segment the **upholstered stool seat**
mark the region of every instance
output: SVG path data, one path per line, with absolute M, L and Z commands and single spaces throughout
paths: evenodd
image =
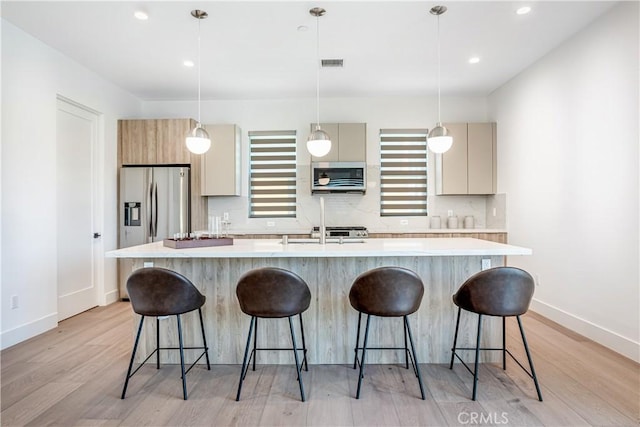
M 249 364 L 253 358 L 253 370 L 256 370 L 256 352 L 260 350 L 292 350 L 296 366 L 297 377 L 302 401 L 305 401 L 305 394 L 301 374 L 301 364 L 308 372 L 307 354 L 302 317 L 302 313 L 310 307 L 311 293 L 305 281 L 296 274 L 288 270 L 272 267 L 265 267 L 252 270 L 244 274 L 238 281 L 236 292 L 241 310 L 251 318 L 237 393 L 236 400 L 239 401 L 243 382 L 248 370 Z M 292 344 L 292 348 L 257 348 L 258 318 L 288 318 Z M 292 317 L 298 315 L 301 332 L 302 348 L 297 347 Z M 303 351 L 302 365 L 299 361 L 298 351 Z M 252 334 L 254 335 L 253 347 L 249 357 Z
M 183 398 L 187 401 L 186 375 L 197 362 L 205 355 L 208 369 L 210 369 L 208 351 L 201 308 L 205 302 L 205 296 L 201 294 L 191 281 L 182 275 L 171 270 L 160 268 L 141 268 L 131 274 L 127 281 L 127 289 L 133 311 L 141 316 L 129 366 L 121 397 L 125 398 L 129 380 L 151 356 L 156 355 L 156 363 L 158 370 L 160 366 L 160 350 L 179 350 L 180 355 L 183 391 Z M 156 317 L 156 347 L 140 365 L 132 372 L 135 357 L 145 318 L 149 316 Z M 202 333 L 203 347 L 184 347 L 183 342 L 181 315 L 198 309 Z M 160 347 L 160 317 L 176 315 L 177 323 L 179 347 Z M 184 349 L 191 349 L 204 350 L 185 372 L 184 355 Z
M 523 270 L 512 267 L 497 267 L 479 272 L 467 279 L 453 296 L 453 301 L 458 310 L 450 367 L 453 368 L 454 358 L 458 358 L 469 372 L 473 374 L 474 380 L 472 395 L 472 400 L 476 400 L 477 391 L 479 352 L 483 350 L 497 350 L 502 352 L 502 361 L 503 369 L 506 369 L 506 355 L 509 354 L 518 365 L 533 379 L 539 400 L 542 401 L 541 393 L 520 316 L 527 312 L 534 292 L 534 281 L 530 274 Z M 506 317 L 516 317 L 529 364 L 530 372 L 520 363 L 506 347 L 506 340 L 505 321 Z M 502 317 L 502 348 L 480 348 L 482 317 L 483 315 Z M 467 311 L 478 314 L 478 322 L 476 344 L 476 348 L 468 348 L 456 347 L 460 320 L 461 310 Z M 475 364 L 473 372 L 456 352 L 460 350 L 475 350 Z
M 408 369 L 410 359 L 419 384 L 422 399 L 425 400 L 425 395 L 410 325 L 407 316 L 418 310 L 424 293 L 424 286 L 418 275 L 410 270 L 399 267 L 381 267 L 367 271 L 356 278 L 350 290 L 349 299 L 353 308 L 359 312 L 356 345 L 354 349 L 354 370 L 360 365 L 359 377 L 356 398 L 359 399 L 360 395 L 367 350 L 403 350 L 405 354 L 405 365 Z M 368 347 L 368 338 L 371 316 L 386 317 L 402 317 L 404 328 L 404 347 Z M 360 348 L 360 335 L 362 314 L 367 315 L 363 344 Z M 358 357 L 359 349 L 362 354 L 360 361 Z M 407 343 L 407 337 L 411 347 L 410 352 Z

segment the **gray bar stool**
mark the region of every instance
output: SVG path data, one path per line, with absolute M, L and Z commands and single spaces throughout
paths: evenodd
M 454 358 L 458 358 L 463 365 L 474 377 L 472 400 L 476 400 L 478 377 L 478 366 L 480 350 L 497 350 L 502 352 L 502 359 L 503 369 L 506 369 L 506 355 L 509 354 L 514 361 L 533 379 L 539 400 L 543 400 L 521 320 L 520 316 L 527 312 L 534 292 L 535 284 L 530 274 L 523 270 L 513 267 L 497 267 L 479 272 L 467 279 L 453 296 L 453 301 L 458 307 L 458 311 L 450 367 L 453 368 Z M 514 316 L 516 317 L 529 364 L 530 372 L 520 363 L 506 347 L 505 318 Z M 460 319 L 461 309 L 478 314 L 478 322 L 476 344 L 476 348 L 468 348 L 456 347 Z M 480 348 L 482 315 L 497 316 L 502 317 L 502 348 Z M 475 363 L 473 372 L 458 354 L 456 350 L 475 350 Z
M 408 370 L 409 359 L 410 359 L 419 384 L 422 399 L 425 400 L 425 395 L 408 316 L 418 310 L 424 293 L 424 286 L 418 275 L 412 271 L 401 267 L 381 267 L 367 271 L 356 278 L 350 290 L 349 299 L 353 308 L 359 312 L 354 362 L 353 366 L 355 370 L 359 362 L 360 368 L 356 399 L 360 397 L 366 354 L 367 350 L 403 350 L 405 354 L 405 365 Z M 371 315 L 382 317 L 402 317 L 404 326 L 404 347 L 395 348 L 385 347 L 367 347 Z M 360 335 L 362 313 L 367 314 L 363 346 L 360 348 Z M 358 350 L 362 350 L 362 360 L 358 360 Z M 407 337 L 411 346 L 411 353 L 407 345 Z
M 141 268 L 131 274 L 127 281 L 127 288 L 133 311 L 141 316 L 121 399 L 125 399 L 129 379 L 156 353 L 156 368 L 160 369 L 160 350 L 179 350 L 180 354 L 183 395 L 183 399 L 187 401 L 186 375 L 201 358 L 205 355 L 208 369 L 210 371 L 210 364 L 201 308 L 205 302 L 205 296 L 201 294 L 191 281 L 182 275 L 171 270 L 160 268 Z M 132 372 L 136 352 L 146 316 L 156 316 L 156 347 L 140 365 Z M 180 314 L 198 310 L 203 342 L 203 347 L 184 347 Z M 160 347 L 160 323 L 159 316 L 170 316 L 175 314 L 177 321 L 179 347 Z M 184 355 L 184 349 L 204 350 L 185 372 Z
M 265 267 L 252 270 L 246 273 L 239 279 L 236 290 L 237 297 L 242 311 L 251 316 L 250 324 L 237 393 L 236 401 L 240 400 L 242 385 L 252 359 L 254 372 L 256 367 L 256 352 L 260 350 L 289 350 L 293 351 L 299 385 L 301 400 L 305 401 L 304 387 L 301 376 L 301 366 L 298 355 L 298 351 L 303 351 L 303 359 L 302 364 L 308 372 L 307 354 L 302 317 L 301 314 L 309 308 L 311 297 L 310 291 L 305 281 L 296 274 L 290 271 L 273 267 Z M 258 318 L 284 318 L 288 318 L 292 344 L 292 348 L 257 348 L 257 340 Z M 302 348 L 297 347 L 292 318 L 296 314 L 299 318 L 302 341 Z M 249 351 L 253 332 L 254 334 L 253 347 L 249 357 Z

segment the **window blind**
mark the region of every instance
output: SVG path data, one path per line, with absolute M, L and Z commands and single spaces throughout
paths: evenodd
M 380 216 L 420 216 L 427 215 L 427 129 L 380 129 Z
M 256 218 L 296 217 L 296 131 L 249 131 L 250 147 L 250 207 L 249 217 Z

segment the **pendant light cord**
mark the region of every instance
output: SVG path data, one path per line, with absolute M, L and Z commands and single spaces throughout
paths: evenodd
M 319 15 L 316 15 L 316 58 L 317 62 L 316 67 L 317 67 L 316 74 L 316 110 L 317 114 L 316 121 L 316 128 L 319 129 L 320 127 L 320 113 L 319 115 L 320 107 L 320 66 L 319 43 L 320 34 L 319 25 Z
M 440 14 L 437 17 L 437 48 L 438 70 L 437 74 L 438 76 L 438 126 L 442 125 L 441 124 L 441 118 L 440 114 L 441 110 L 441 58 L 440 35 Z
M 199 17 L 198 20 L 198 126 L 202 125 L 201 124 L 201 27 L 201 22 L 202 18 Z

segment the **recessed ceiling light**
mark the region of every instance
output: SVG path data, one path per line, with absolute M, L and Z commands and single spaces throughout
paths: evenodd
M 474 57 L 470 57 L 468 61 L 469 64 L 476 64 L 480 62 L 480 58 L 476 56 L 472 56 Z
M 185 60 L 183 63 L 184 66 L 189 67 L 194 67 L 194 65 L 195 65 L 193 61 L 189 60 Z
M 139 20 L 148 20 L 148 14 L 142 11 L 136 11 L 133 16 Z
M 531 7 L 527 6 L 523 6 L 516 10 L 516 14 L 521 15 L 523 15 L 528 13 L 531 11 Z

